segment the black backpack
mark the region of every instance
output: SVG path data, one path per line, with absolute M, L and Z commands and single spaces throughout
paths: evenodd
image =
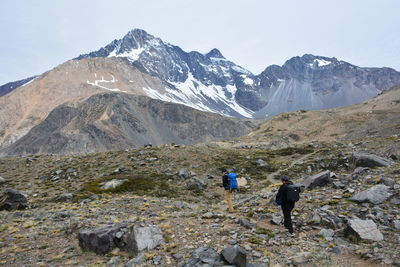
M 301 190 L 300 186 L 293 184 L 291 184 L 287 186 L 286 191 L 286 199 L 289 201 L 296 202 L 298 201 L 300 197 L 300 192 Z

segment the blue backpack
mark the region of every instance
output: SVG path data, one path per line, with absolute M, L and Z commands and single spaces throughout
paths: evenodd
M 236 173 L 230 173 L 228 174 L 229 184 L 229 189 L 238 189 L 237 177 Z

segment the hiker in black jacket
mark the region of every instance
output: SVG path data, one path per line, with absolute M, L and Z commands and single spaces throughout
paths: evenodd
M 287 186 L 294 183 L 286 176 L 282 176 L 281 178 L 282 184 L 280 187 L 275 200 L 276 204 L 280 205 L 281 206 L 284 218 L 284 225 L 286 229 L 288 229 L 290 234 L 293 234 L 293 229 L 291 217 L 291 212 L 293 209 L 295 205 L 295 201 L 289 201 L 287 198 Z

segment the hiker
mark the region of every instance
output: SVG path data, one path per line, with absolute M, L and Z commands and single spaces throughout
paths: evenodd
M 225 191 L 225 199 L 228 205 L 228 211 L 232 213 L 234 212 L 233 203 L 232 204 L 233 198 L 233 190 L 237 190 L 238 186 L 237 185 L 236 174 L 230 172 L 226 169 L 222 169 L 222 186 L 224 187 Z
M 295 186 L 293 186 L 293 182 L 291 181 L 290 181 L 289 177 L 285 175 L 281 177 L 282 184 L 279 189 L 275 199 L 276 204 L 281 206 L 284 218 L 284 225 L 291 235 L 294 235 L 293 231 L 293 227 L 291 217 L 291 212 L 295 206 L 295 202 L 299 200 L 299 196 L 300 188 Z

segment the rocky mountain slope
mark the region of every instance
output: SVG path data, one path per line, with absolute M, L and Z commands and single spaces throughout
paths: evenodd
M 182 103 L 197 108 L 232 116 L 240 116 L 261 118 L 273 116 L 282 112 L 304 109 L 322 109 L 349 105 L 362 102 L 395 85 L 400 84 L 400 73 L 390 68 L 361 68 L 335 58 L 316 56 L 307 54 L 301 57 L 294 57 L 287 61 L 282 67 L 275 65 L 269 66 L 261 74 L 256 75 L 228 60 L 215 48 L 205 55 L 194 51 L 187 53 L 178 47 L 165 42 L 139 29 L 134 29 L 121 39 L 115 41 L 97 51 L 79 56 L 77 59 L 103 57 L 126 57 L 134 66 L 151 75 L 159 78 L 168 85 L 167 91 L 161 94 L 153 88 L 147 88 L 148 95 L 165 100 Z
M 273 148 L 281 148 L 295 144 L 304 143 L 309 143 L 315 140 L 321 141 L 332 142 L 339 140 L 361 140 L 366 137 L 389 137 L 395 139 L 399 137 L 400 113 L 400 87 L 397 86 L 364 103 L 341 108 L 337 108 L 317 111 L 309 111 L 303 110 L 281 114 L 260 125 L 259 129 L 243 137 L 236 141 L 238 146 L 242 143 Z
M 256 75 L 228 60 L 216 48 L 205 54 L 194 51 L 187 52 L 147 33 L 143 30 L 135 29 L 119 40 L 114 41 L 100 50 L 82 55 L 73 60 L 64 63 L 0 97 L 0 148 L 5 149 L 27 134 L 33 127 L 43 122 L 53 109 L 67 102 L 79 102 L 95 94 L 112 91 L 137 95 L 144 95 L 164 101 L 186 105 L 202 111 L 214 112 L 225 116 L 255 118 L 265 118 L 287 111 L 320 109 L 359 103 L 373 97 L 400 82 L 400 73 L 388 68 L 361 68 L 337 59 L 310 55 L 295 57 L 287 61 L 282 67 L 274 65 L 266 68 L 261 74 Z M 12 86 L 5 86 L 1 91 L 8 92 Z
M 48 154 L 81 154 L 112 150 L 123 150 L 148 144 L 158 145 L 167 143 L 190 144 L 236 137 L 246 134 L 256 125 L 252 122 L 226 117 L 212 113 L 201 112 L 186 106 L 152 99 L 145 96 L 138 96 L 121 93 L 103 93 L 97 94 L 78 104 L 62 105 L 54 109 L 44 121 L 33 128 L 23 137 L 1 152 L 5 155 Z
M 400 258 L 398 253 L 400 220 L 399 207 L 400 166 L 398 160 L 389 160 L 390 165 L 378 167 L 367 167 L 354 159 L 354 152 L 372 153 L 383 156 L 399 141 L 392 138 L 368 137 L 361 143 L 319 143 L 276 150 L 261 149 L 253 147 L 236 148 L 211 145 L 186 146 L 168 145 L 135 149 L 127 151 L 97 153 L 84 156 L 67 157 L 41 156 L 22 158 L 0 158 L 0 175 L 4 178 L 0 185 L 0 189 L 13 188 L 23 193 L 28 199 L 28 208 L 24 210 L 0 210 L 0 263 L 6 266 L 37 265 L 50 266 L 71 265 L 100 266 L 197 266 L 222 260 L 217 255 L 225 248 L 237 245 L 243 248 L 248 262 L 260 267 L 270 266 L 281 267 L 291 264 L 305 266 L 387 266 L 399 264 Z M 81 249 L 78 233 L 89 233 L 108 225 L 115 227 L 119 225 L 134 225 L 138 227 L 156 227 L 162 234 L 163 242 L 158 242 L 156 247 L 136 253 L 128 253 L 124 249 L 114 248 L 103 254 Z M 288 236 L 281 224 L 281 211 L 272 202 L 279 183 L 275 178 L 283 174 L 293 177 L 294 182 L 301 182 L 313 175 L 327 171 L 330 175 L 324 177 L 326 183 L 305 189 L 293 213 L 296 236 Z M 240 192 L 234 194 L 235 213 L 227 213 L 220 184 L 220 167 L 231 167 L 242 177 L 246 178 L 248 183 Z M 360 222 L 360 233 L 370 226 L 375 235 L 361 237 L 346 230 L 351 222 Z M 359 203 L 359 194 L 378 185 L 385 193 L 371 194 Z M 117 186 L 105 189 L 105 184 Z

